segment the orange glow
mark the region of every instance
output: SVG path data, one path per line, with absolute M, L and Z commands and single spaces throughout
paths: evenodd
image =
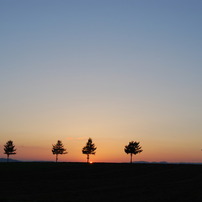
M 78 132 L 78 135 L 75 135 L 71 130 L 72 135 L 66 135 L 57 138 L 53 137 L 47 138 L 43 136 L 40 136 L 40 142 L 37 138 L 23 139 L 22 137 L 16 138 L 8 138 L 13 140 L 15 145 L 17 149 L 16 155 L 10 157 L 17 160 L 30 161 L 55 161 L 55 157 L 52 153 L 52 144 L 56 142 L 58 138 L 61 139 L 64 145 L 67 150 L 68 154 L 63 155 L 59 155 L 59 162 L 86 162 L 86 155 L 82 154 L 82 149 L 86 142 L 89 136 L 91 136 L 97 148 L 95 155 L 90 155 L 90 163 L 99 162 L 116 162 L 120 163 L 125 162 L 129 162 L 130 158 L 131 157 L 124 152 L 124 147 L 130 140 L 140 141 L 143 151 L 142 153 L 133 156 L 133 161 L 139 161 L 158 162 L 162 161 L 173 162 L 201 162 L 201 158 L 202 154 L 200 141 L 192 140 L 193 145 L 190 146 L 191 137 L 183 140 L 183 144 L 178 140 L 173 141 L 167 137 L 156 138 L 152 138 L 148 136 L 137 137 L 133 137 L 127 138 L 123 136 L 117 136 L 116 138 L 110 137 L 102 137 L 96 134 L 96 135 Z M 1 142 L 6 142 L 7 138 L 6 136 Z M 3 154 L 2 157 L 6 157 Z

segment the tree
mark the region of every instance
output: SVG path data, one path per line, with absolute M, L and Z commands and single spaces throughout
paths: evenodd
M 142 151 L 140 144 L 139 146 L 139 142 L 134 141 L 130 141 L 132 142 L 129 142 L 129 144 L 125 146 L 125 147 L 124 151 L 128 154 L 130 154 L 130 163 L 132 163 L 132 155 L 134 154 L 135 155 L 142 152 L 143 150 Z
M 15 155 L 16 154 L 15 150 L 16 152 L 15 145 L 13 145 L 13 141 L 10 140 L 8 141 L 7 142 L 4 146 L 4 154 L 8 155 L 7 156 L 7 163 L 9 160 L 9 156 L 11 155 Z
M 97 149 L 93 143 L 92 144 L 92 140 L 93 139 L 89 138 L 87 144 L 86 142 L 86 146 L 83 147 L 82 152 L 82 153 L 87 155 L 87 163 L 89 163 L 89 155 L 92 155 L 90 154 L 95 155 L 96 152 L 94 151 Z
M 56 163 L 58 160 L 58 155 L 61 154 L 62 155 L 63 154 L 67 154 L 66 150 L 63 145 L 62 142 L 63 141 L 58 140 L 56 144 L 54 145 L 53 146 L 52 151 L 53 155 L 56 155 Z

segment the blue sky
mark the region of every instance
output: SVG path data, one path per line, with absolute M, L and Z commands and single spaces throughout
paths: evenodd
M 77 147 L 70 139 L 91 136 L 103 149 L 110 150 L 102 146 L 108 142 L 117 140 L 117 151 L 121 149 L 128 141 L 135 140 L 142 142 L 146 151 L 142 153 L 141 160 L 145 160 L 192 161 L 200 161 L 201 157 L 200 151 L 202 126 L 201 122 L 202 102 L 201 88 L 202 62 L 202 30 L 201 26 L 202 16 L 201 12 L 202 6 L 202 1 L 180 0 L 176 1 L 170 0 L 130 0 L 122 1 L 116 0 L 88 1 L 51 1 L 24 1 L 6 1 L 0 0 L 0 52 L 1 56 L 0 65 L 0 91 L 1 95 L 0 118 L 0 132 L 3 145 L 7 139 L 11 139 L 22 148 L 26 145 L 37 146 L 47 141 L 47 147 L 59 139 L 63 140 L 70 148 Z M 163 157 L 158 155 L 165 149 L 171 152 Z M 173 157 L 173 148 L 179 151 L 179 156 Z M 188 145 L 193 152 L 193 156 L 189 156 Z M 21 151 L 18 158 L 24 158 Z M 124 157 L 120 157 L 117 161 L 123 161 Z M 98 159 L 102 160 L 104 157 L 98 155 Z

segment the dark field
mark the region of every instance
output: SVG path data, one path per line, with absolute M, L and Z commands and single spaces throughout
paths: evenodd
M 191 202 L 196 201 L 202 201 L 202 165 L 145 164 L 120 164 L 100 163 L 94 164 L 72 163 L 0 163 L 0 202 L 26 202 L 24 201 L 40 202 L 44 201 L 51 202 L 92 202 L 90 201 L 100 202 L 113 201 L 111 202 L 122 201 L 149 201 L 176 201 L 181 202 L 187 201 Z

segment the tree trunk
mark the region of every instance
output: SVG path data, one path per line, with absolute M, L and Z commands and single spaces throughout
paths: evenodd
M 7 153 L 7 162 L 9 162 L 9 155 Z
M 130 156 L 131 154 L 130 163 L 132 163 L 132 153 L 131 152 Z
M 58 154 L 56 154 L 56 164 L 58 160 Z
M 89 154 L 87 154 L 87 163 L 89 163 Z

